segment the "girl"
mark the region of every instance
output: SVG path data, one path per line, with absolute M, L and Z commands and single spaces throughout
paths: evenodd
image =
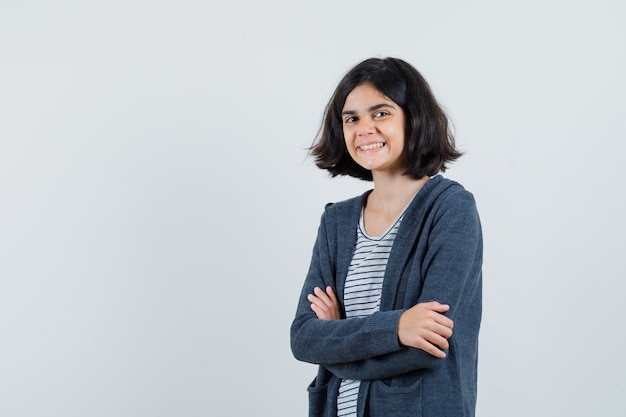
M 340 82 L 327 106 L 319 136 L 310 150 L 318 167 L 329 171 L 332 176 L 347 175 L 373 182 L 373 189 L 355 198 L 327 205 L 321 219 L 310 265 L 291 330 L 291 350 L 297 359 L 319 365 L 317 376 L 309 387 L 309 416 L 360 416 L 402 416 L 449 417 L 474 416 L 476 400 L 478 339 L 482 304 L 482 239 L 480 222 L 473 196 L 460 185 L 439 175 L 449 163 L 461 156 L 449 131 L 447 117 L 436 101 L 427 83 L 415 68 L 399 58 L 367 59 L 348 72 Z

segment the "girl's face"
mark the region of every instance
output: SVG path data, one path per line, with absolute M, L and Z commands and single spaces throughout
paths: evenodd
M 402 174 L 407 168 L 402 156 L 404 148 L 405 136 L 405 116 L 401 107 L 384 95 L 371 84 L 363 84 L 354 88 L 347 96 L 342 112 L 343 131 L 346 147 L 353 160 L 365 169 L 371 170 L 373 174 L 383 171 L 392 174 Z

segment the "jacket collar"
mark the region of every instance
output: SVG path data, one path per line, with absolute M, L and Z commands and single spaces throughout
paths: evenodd
M 453 183 L 438 175 L 430 179 L 417 194 L 406 210 L 393 244 L 389 257 L 385 273 L 381 303 L 381 309 L 386 310 L 391 309 L 395 305 L 398 294 L 399 282 L 417 242 L 434 200 Z M 347 201 L 345 205 L 335 205 L 337 209 L 342 209 L 337 214 L 336 222 L 337 264 L 336 277 L 337 289 L 342 295 L 345 285 L 345 281 L 356 243 L 356 232 L 362 208 L 372 189 L 355 198 Z

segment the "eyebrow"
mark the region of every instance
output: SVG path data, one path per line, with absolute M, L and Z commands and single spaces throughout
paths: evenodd
M 370 112 L 378 110 L 382 108 L 389 108 L 396 109 L 393 105 L 385 103 L 380 103 L 382 104 L 377 104 L 372 106 L 367 109 L 368 112 Z M 357 114 L 357 112 L 353 110 L 346 110 L 341 113 L 342 117 L 344 115 L 352 115 Z

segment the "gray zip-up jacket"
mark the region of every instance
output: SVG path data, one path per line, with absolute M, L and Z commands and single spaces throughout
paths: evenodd
M 361 210 L 369 192 L 357 197 L 327 206 L 322 216 L 309 270 L 300 297 L 295 318 L 291 328 L 291 346 L 294 356 L 299 360 L 320 365 L 317 376 L 309 387 L 309 416 L 314 417 L 335 417 L 337 392 L 341 379 L 361 379 L 357 410 L 359 416 L 376 417 L 461 417 L 474 416 L 477 391 L 478 338 L 482 306 L 482 236 L 480 222 L 473 196 L 458 183 L 436 175 L 426 183 L 407 208 L 390 253 L 383 283 L 380 311 L 366 317 L 327 321 L 319 320 L 311 309 L 307 296 L 317 287 L 333 286 L 342 305 L 344 284 L 356 241 L 356 230 Z M 454 321 L 454 328 L 446 358 L 438 359 L 420 349 L 405 347 L 399 343 L 397 331 L 399 316 L 407 309 L 419 303 L 434 300 L 451 306 L 446 315 Z

